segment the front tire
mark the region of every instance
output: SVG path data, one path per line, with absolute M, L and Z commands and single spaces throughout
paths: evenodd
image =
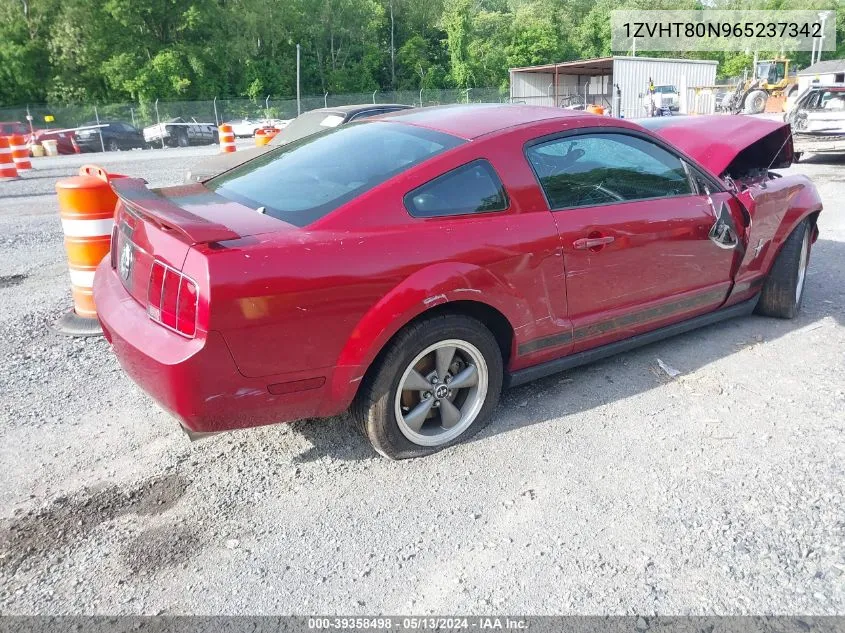
M 430 318 L 408 326 L 395 337 L 368 373 L 353 404 L 352 412 L 376 451 L 391 459 L 401 459 L 428 455 L 471 437 L 486 425 L 499 400 L 503 377 L 502 353 L 492 333 L 479 320 L 461 315 L 444 315 Z
M 744 114 L 761 114 L 765 109 L 766 103 L 769 95 L 763 90 L 754 90 L 746 96 L 744 107 Z
M 803 220 L 786 240 L 771 269 L 762 290 L 756 309 L 757 314 L 778 318 L 791 319 L 798 315 L 803 300 L 807 269 L 809 262 L 810 250 L 811 223 L 807 220 Z

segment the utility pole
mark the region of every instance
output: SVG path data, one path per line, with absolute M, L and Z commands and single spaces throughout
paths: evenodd
M 394 0 L 389 0 L 390 20 L 391 25 L 390 36 L 390 46 L 391 68 L 391 89 L 395 90 L 396 85 L 395 78 L 395 57 L 394 34 Z
M 826 21 L 829 16 L 829 12 L 825 11 L 818 14 L 821 21 L 821 36 L 819 40 L 819 44 L 817 50 L 817 57 L 816 62 L 821 61 L 821 57 L 822 49 L 824 43 L 825 37 L 824 30 Z
M 297 117 L 301 114 L 300 86 L 300 45 L 301 44 L 297 43 L 296 48 L 296 84 L 297 106 Z

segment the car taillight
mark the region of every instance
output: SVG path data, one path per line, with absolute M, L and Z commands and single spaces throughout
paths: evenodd
M 116 222 L 112 229 L 110 245 L 110 254 L 109 252 L 111 268 L 116 269 L 117 267 L 117 254 L 119 246 L 117 242 L 118 240 L 118 226 Z
M 147 313 L 151 319 L 184 336 L 191 338 L 195 336 L 196 328 L 198 293 L 196 283 L 184 274 L 157 260 L 152 265 L 149 285 Z

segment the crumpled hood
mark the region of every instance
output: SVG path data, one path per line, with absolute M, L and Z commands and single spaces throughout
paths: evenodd
M 720 177 L 727 173 L 736 177 L 755 169 L 785 168 L 793 163 L 793 149 L 791 129 L 788 123 L 740 115 L 703 115 L 697 116 L 657 117 L 637 122 L 685 153 L 711 172 Z

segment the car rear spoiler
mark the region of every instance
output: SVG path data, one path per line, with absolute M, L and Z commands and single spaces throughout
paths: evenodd
M 189 244 L 213 242 L 239 238 L 240 234 L 224 225 L 191 213 L 173 201 L 174 194 L 179 195 L 180 201 L 190 200 L 191 196 L 204 196 L 210 192 L 200 185 L 187 185 L 167 190 L 170 197 L 166 197 L 153 190 L 149 189 L 145 180 L 138 178 L 118 178 L 110 181 L 111 187 L 129 212 L 139 215 L 166 231 L 176 233 Z
M 700 116 L 656 117 L 638 122 L 695 160 L 717 177 L 728 175 L 736 178 L 757 170 L 780 169 L 792 164 L 794 157 L 791 126 L 787 123 L 740 115 L 704 115 Z

